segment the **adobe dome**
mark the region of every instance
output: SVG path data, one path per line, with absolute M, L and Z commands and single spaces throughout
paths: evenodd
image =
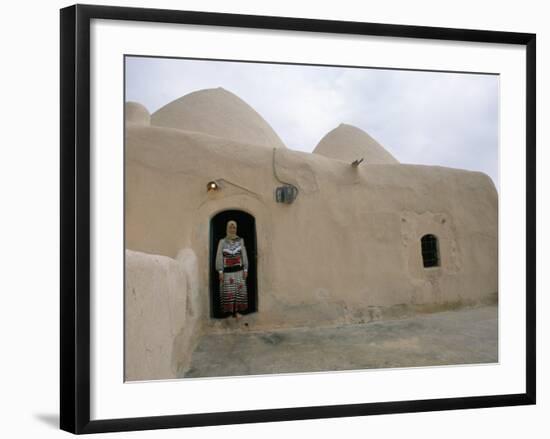
M 183 130 L 199 132 L 239 142 L 269 147 L 284 148 L 283 142 L 267 122 L 248 104 L 234 94 L 222 88 L 218 87 L 213 89 L 205 89 L 193 92 L 175 100 L 156 111 L 151 117 L 151 125 L 173 128 Z
M 127 123 L 130 123 L 142 125 L 150 125 L 151 116 L 147 109 L 143 105 L 136 102 L 126 102 L 125 107 L 125 118 Z
M 369 164 L 397 164 L 399 163 L 388 151 L 369 135 L 364 131 L 354 126 L 345 124 L 340 124 L 339 126 L 328 133 L 324 136 L 314 150 L 313 153 L 319 154 L 329 158 L 345 161 L 350 163 L 358 159 L 364 158 L 364 163 Z

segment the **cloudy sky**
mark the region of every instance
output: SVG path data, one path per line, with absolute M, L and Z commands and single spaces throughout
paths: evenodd
M 151 113 L 173 100 L 193 91 L 206 88 L 222 87 L 236 94 L 254 108 L 273 128 L 290 149 L 311 152 L 323 136 L 341 123 L 354 125 L 367 132 L 386 148 L 402 163 L 430 164 L 481 171 L 489 175 L 498 187 L 498 129 L 499 87 L 498 76 L 473 74 L 290 65 L 134 57 L 126 57 L 126 100 L 142 103 Z

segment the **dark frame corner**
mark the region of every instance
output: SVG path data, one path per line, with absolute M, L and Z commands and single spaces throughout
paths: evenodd
M 536 171 L 536 34 L 365 23 L 282 17 L 275 17 L 101 6 L 75 5 L 60 10 L 60 170 L 60 216 L 61 254 L 60 269 L 60 428 L 77 434 L 166 428 L 356 416 L 379 414 L 432 411 L 535 404 L 536 400 Z M 123 20 L 317 32 L 449 40 L 524 45 L 526 49 L 526 89 L 527 205 L 526 214 L 527 266 L 526 392 L 518 394 L 376 403 L 195 414 L 118 419 L 90 420 L 90 127 L 90 23 L 91 19 Z

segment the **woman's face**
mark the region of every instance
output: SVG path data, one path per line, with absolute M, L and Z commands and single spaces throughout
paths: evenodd
M 229 222 L 227 226 L 227 233 L 231 235 L 235 235 L 237 231 L 237 227 L 236 223 L 232 222 Z

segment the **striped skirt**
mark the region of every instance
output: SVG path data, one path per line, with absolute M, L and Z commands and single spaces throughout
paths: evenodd
M 247 310 L 248 306 L 248 296 L 247 292 L 246 279 L 244 279 L 244 271 L 241 270 L 236 272 L 223 274 L 223 281 L 220 281 L 220 299 L 221 311 L 224 313 L 233 313 Z

